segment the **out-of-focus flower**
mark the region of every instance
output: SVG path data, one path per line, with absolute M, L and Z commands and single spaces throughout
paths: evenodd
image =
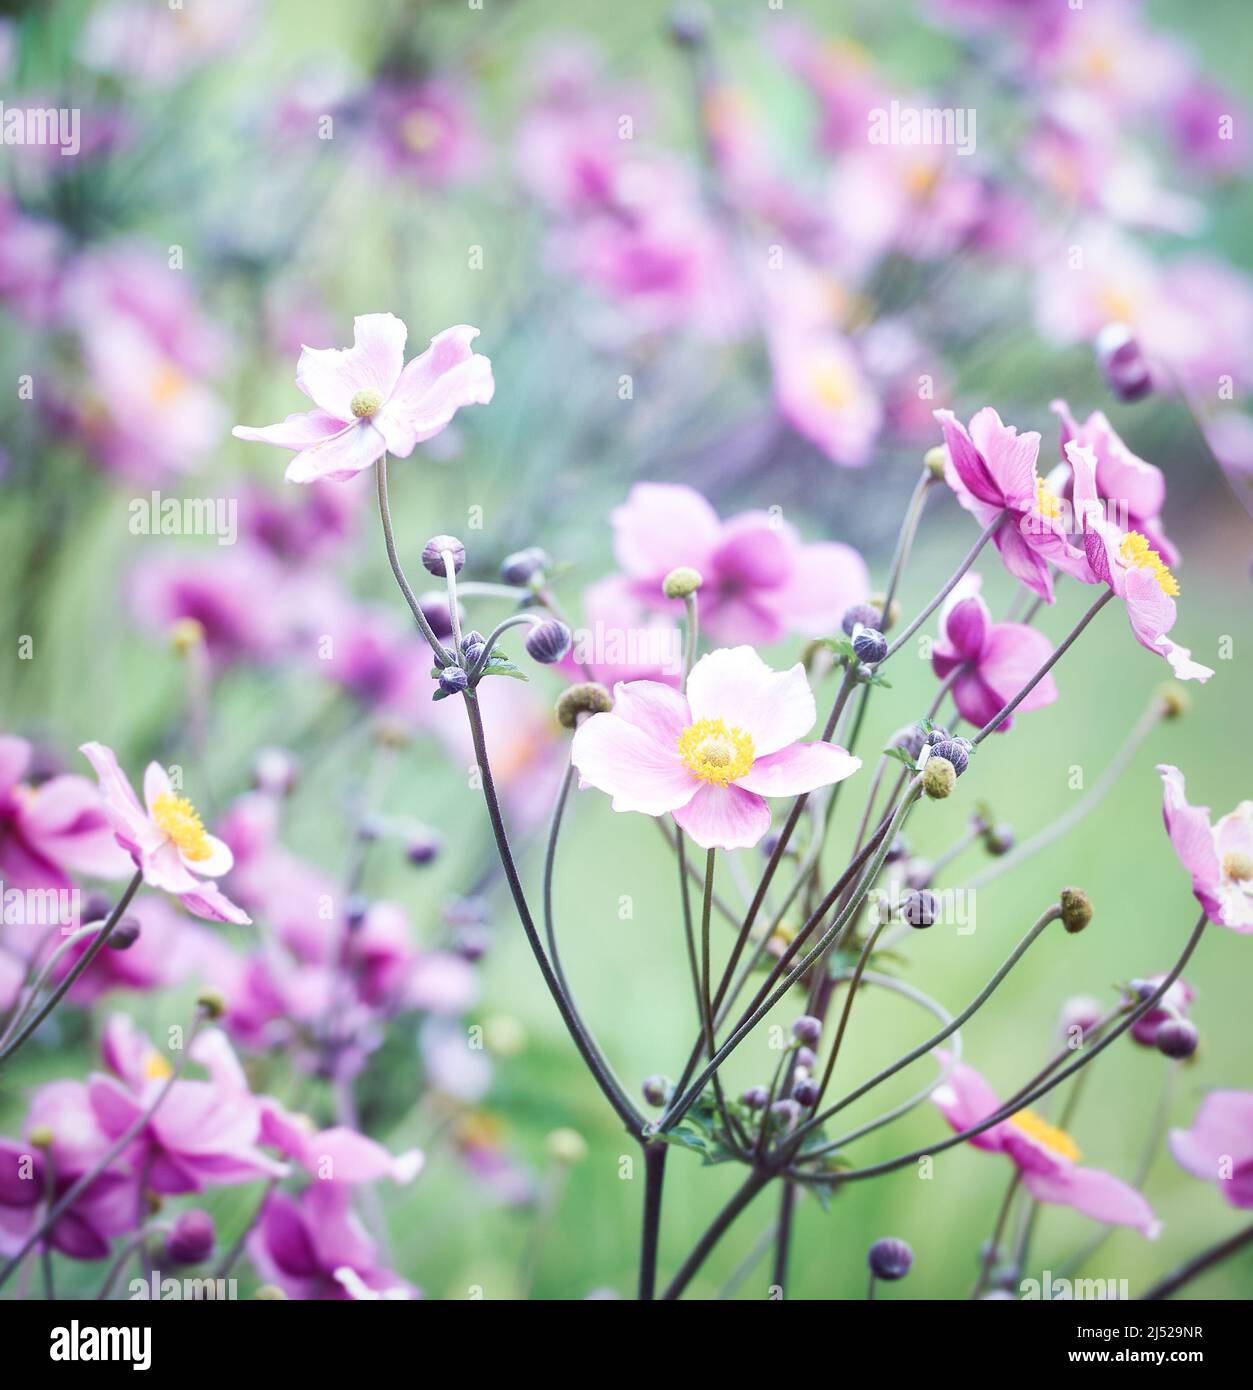
M 263 1100 L 262 1105 L 262 1142 L 278 1149 L 281 1154 L 297 1163 L 319 1182 L 355 1184 L 377 1181 L 385 1177 L 401 1184 L 408 1184 L 421 1172 L 425 1161 L 423 1153 L 415 1148 L 394 1156 L 379 1143 L 342 1124 L 319 1132 L 306 1115 L 290 1112 L 273 1101 Z
M 834 631 L 845 609 L 868 594 L 870 577 L 859 554 L 849 546 L 830 542 L 804 544 L 790 523 L 764 512 L 748 512 L 722 521 L 701 494 L 683 485 L 642 483 L 634 486 L 625 503 L 613 512 L 615 556 L 635 592 L 643 603 L 677 612 L 677 604 L 665 599 L 660 588 L 667 573 L 679 566 L 691 566 L 703 576 L 699 596 L 702 627 L 721 641 L 772 643 L 789 630 L 813 637 Z
M 1234 94 L 1205 79 L 1195 77 L 1187 84 L 1172 103 L 1169 115 L 1175 141 L 1191 166 L 1199 166 L 1208 172 L 1221 175 L 1237 174 L 1248 166 L 1250 154 L 1248 127 L 1250 113 L 1245 103 Z
M 207 832 L 188 799 L 177 795 L 165 770 L 155 761 L 149 764 L 144 781 L 145 805 L 141 805 L 111 749 L 93 741 L 80 747 L 97 772 L 104 803 L 104 810 L 118 843 L 127 851 L 149 885 L 176 896 L 191 913 L 210 920 L 247 924 L 252 920 L 209 880 L 229 873 L 234 859 L 228 846 Z
M 251 34 L 259 8 L 259 0 L 214 0 L 209 4 L 194 3 L 172 7 L 150 5 L 141 0 L 109 0 L 91 11 L 82 39 L 80 54 L 86 66 L 135 79 L 158 88 L 172 85 L 206 64 L 237 49 Z
M 859 468 L 868 463 L 883 420 L 883 408 L 848 339 L 835 329 L 806 324 L 783 315 L 773 322 L 768 336 L 775 396 L 781 414 L 799 433 L 817 445 L 834 463 Z
M 55 224 L 28 216 L 5 194 L 0 193 L 0 303 L 10 306 L 28 322 L 41 325 L 48 321 L 56 301 L 58 276 L 63 249 L 63 235 Z
M 495 390 L 490 361 L 470 348 L 479 330 L 462 324 L 437 334 L 427 350 L 404 365 L 405 324 L 391 313 L 360 315 L 354 321 L 354 347 L 345 350 L 304 348 L 297 367 L 296 385 L 315 403 L 314 411 L 289 415 L 282 423 L 262 428 L 235 426 L 233 435 L 297 451 L 286 471 L 287 481 L 309 483 L 323 478 L 341 482 L 370 466 L 386 452 L 404 458 L 419 444 L 441 432 L 463 405 L 489 403 Z
M 1102 1223 L 1134 1227 L 1152 1240 L 1161 1228 L 1146 1200 L 1138 1191 L 1102 1170 L 1080 1166 L 1080 1153 L 1071 1136 L 1027 1109 L 971 1138 L 972 1147 L 1005 1155 L 1017 1166 L 1026 1190 L 1039 1202 L 1068 1206 Z M 1001 1108 L 1001 1102 L 985 1079 L 972 1068 L 959 1062 L 931 1097 L 953 1130 L 960 1132 L 980 1123 Z M 951 1060 L 946 1052 L 937 1054 L 945 1065 Z
M 592 679 L 608 686 L 619 680 L 654 680 L 676 685 L 682 669 L 682 633 L 673 620 L 646 605 L 629 579 L 613 574 L 587 588 L 583 596 L 584 623 L 573 630 L 573 646 L 559 667 L 574 680 Z
M 770 829 L 771 816 L 766 797 L 799 795 L 848 778 L 861 762 L 834 743 L 799 743 L 817 716 L 814 698 L 800 663 L 786 672 L 774 673 L 749 646 L 712 652 L 696 663 L 688 678 L 686 696 L 657 682 L 634 682 L 615 686 L 613 711 L 591 716 L 575 733 L 570 756 L 584 786 L 593 786 L 613 796 L 613 809 L 658 816 L 667 814 L 703 848 L 749 848 Z
M 1205 1181 L 1215 1181 L 1225 1201 L 1239 1209 L 1253 1208 L 1253 1091 L 1215 1090 L 1204 1098 L 1190 1129 L 1171 1129 L 1168 1142 L 1175 1160 L 1188 1172 Z
M 31 767 L 32 747 L 26 740 L 7 735 L 0 736 L 0 879 L 6 887 L 69 889 L 71 873 L 111 879 L 127 874 L 127 856 L 118 849 L 99 792 L 87 778 L 75 775 L 56 776 L 35 786 L 23 780 Z
M 979 594 L 979 576 L 968 576 L 952 593 L 941 615 L 941 639 L 932 647 L 932 667 L 941 680 L 960 669 L 951 689 L 960 715 L 977 728 L 982 727 L 1020 691 L 1052 652 L 1051 642 L 1038 630 L 1019 623 L 994 623 L 986 603 Z M 1053 703 L 1059 697 L 1051 672 L 1043 678 L 1017 708 L 1021 713 Z M 997 725 L 997 731 L 1006 732 L 1013 722 L 1013 715 Z
M 1163 780 L 1163 813 L 1167 831 L 1182 865 L 1191 873 L 1194 894 L 1210 919 L 1244 934 L 1253 933 L 1253 801 L 1245 801 L 1211 825 L 1209 809 L 1188 804 L 1183 774 L 1175 766 L 1164 764 L 1157 769 Z
M 367 97 L 366 105 L 374 149 L 391 175 L 410 176 L 429 186 L 442 187 L 473 178 L 483 167 L 485 148 L 468 111 L 466 84 L 440 79 L 412 83 L 386 77 Z
M 126 914 L 136 919 L 140 927 L 138 939 L 125 950 L 104 950 L 93 959 L 91 969 L 83 972 L 74 983 L 67 996 L 70 1001 L 84 1007 L 114 990 L 150 991 L 174 986 L 196 975 L 202 956 L 200 929 L 172 908 L 165 898 L 151 897 L 132 903 Z M 59 962 L 55 978 L 60 979 L 74 967 L 91 944 L 90 938 L 72 945 Z
M 1133 1040 L 1146 1047 L 1154 1047 L 1158 1030 L 1164 1022 L 1184 1015 L 1194 998 L 1193 989 L 1180 977 L 1174 981 L 1163 996 L 1158 1005 L 1138 1019 L 1130 1031 Z M 1142 988 L 1154 993 L 1165 977 L 1164 972 L 1148 977 L 1142 982 Z

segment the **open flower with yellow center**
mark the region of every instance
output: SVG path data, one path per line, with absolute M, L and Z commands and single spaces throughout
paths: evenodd
M 832 743 L 798 741 L 814 725 L 816 704 L 800 663 L 784 673 L 771 670 L 750 646 L 710 652 L 693 666 L 684 694 L 656 681 L 617 683 L 612 711 L 593 715 L 576 730 L 571 753 L 582 786 L 593 786 L 612 795 L 614 810 L 668 815 L 703 848 L 745 848 L 757 844 L 772 823 L 766 797 L 799 795 L 842 780 L 860 767 L 860 760 Z
M 1210 919 L 1243 934 L 1253 934 L 1253 801 L 1244 801 L 1212 825 L 1209 808 L 1188 804 L 1184 776 L 1176 766 L 1162 764 L 1156 769 L 1163 778 L 1163 812 L 1167 831 L 1179 860 L 1192 876 L 1194 894 Z
M 144 777 L 144 804 L 140 803 L 111 749 L 94 741 L 80 747 L 98 775 L 105 813 L 118 844 L 127 851 L 149 885 L 177 896 L 190 912 L 205 919 L 247 924 L 251 919 L 210 881 L 229 872 L 234 862 L 230 848 L 208 832 L 190 800 L 178 793 L 165 770 L 157 762 L 150 763 Z
M 1007 1156 L 1019 1170 L 1024 1188 L 1039 1202 L 1068 1206 L 1104 1224 L 1131 1226 L 1153 1239 L 1160 1228 L 1148 1203 L 1137 1190 L 1108 1173 L 1081 1165 L 1079 1148 L 1069 1134 L 1030 1110 L 1021 1110 L 970 1138 L 971 1147 Z M 950 1126 L 958 1133 L 973 1129 L 1001 1110 L 1003 1101 L 980 1073 L 939 1050 L 937 1056 L 949 1070 L 947 1077 L 930 1095 Z

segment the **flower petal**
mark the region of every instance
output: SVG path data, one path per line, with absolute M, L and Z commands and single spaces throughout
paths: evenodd
M 244 440 L 260 442 L 299 451 L 316 445 L 339 433 L 353 423 L 352 417 L 340 419 L 322 410 L 289 414 L 281 423 L 264 427 L 235 426 L 232 430 L 233 436 Z
M 571 760 L 579 773 L 581 786 L 593 786 L 613 796 L 613 809 L 660 816 L 688 802 L 700 784 L 683 763 L 675 744 L 668 745 L 613 712 L 593 715 L 578 728 L 572 741 Z
M 695 489 L 679 484 L 639 483 L 632 487 L 625 503 L 613 510 L 614 553 L 620 567 L 632 578 L 659 582 L 669 571 L 681 565 L 693 566 L 703 573 L 721 536 L 721 522 L 711 505 Z
M 344 481 L 369 467 L 386 452 L 386 442 L 381 432 L 366 419 L 348 426 L 338 433 L 304 450 L 290 461 L 285 472 L 286 481 L 296 483 L 310 483 L 321 480 Z
M 743 646 L 713 651 L 700 659 L 693 668 L 687 681 L 687 695 L 694 721 L 720 718 L 729 728 L 738 727 L 753 739 L 755 757 L 762 758 L 790 745 L 810 731 L 816 718 L 815 700 L 800 662 L 784 672 L 774 672 L 751 647 Z
M 725 849 L 750 848 L 756 845 L 769 830 L 772 819 L 767 803 L 759 796 L 734 784 L 723 786 L 706 782 L 687 804 L 673 811 L 675 821 L 699 847 L 707 849 Z
M 358 391 L 376 390 L 386 402 L 401 375 L 407 329 L 403 322 L 390 313 L 357 316 L 354 320 L 354 347 L 344 350 L 303 348 L 297 368 L 296 384 L 320 409 L 343 421 L 352 421 L 351 400 Z
M 415 445 L 441 432 L 462 406 L 490 403 L 495 391 L 490 359 L 473 351 L 470 344 L 480 331 L 468 325 L 456 325 L 433 337 L 428 349 L 407 364 L 378 421 L 391 452 L 405 458 Z
M 1070 1207 L 1098 1221 L 1111 1225 L 1127 1225 L 1139 1230 L 1150 1239 L 1156 1238 L 1161 1228 L 1146 1199 L 1134 1188 L 1102 1170 L 1068 1164 L 1059 1164 L 1047 1172 L 1030 1170 L 1023 1171 L 1023 1184 L 1038 1201 Z
M 736 785 L 765 797 L 795 796 L 844 780 L 860 768 L 862 761 L 837 745 L 817 741 L 810 743 L 797 743 L 756 761 L 748 773 L 737 779 Z

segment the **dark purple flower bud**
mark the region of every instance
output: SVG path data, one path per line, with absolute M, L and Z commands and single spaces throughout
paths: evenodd
M 889 1281 L 899 1280 L 909 1273 L 913 1262 L 913 1251 L 905 1241 L 892 1237 L 878 1239 L 870 1248 L 867 1257 L 870 1270 L 877 1279 Z
M 671 38 L 678 45 L 684 47 L 699 47 L 705 42 L 708 34 L 710 18 L 708 8 L 697 0 L 686 0 L 675 6 L 671 16 L 669 26 Z
M 764 1107 L 769 1102 L 769 1091 L 765 1086 L 757 1085 L 749 1088 L 741 1095 L 741 1102 L 751 1109 L 758 1110 Z
M 462 645 L 462 651 L 463 665 L 468 668 L 476 664 L 482 655 L 486 645 L 486 639 L 482 633 L 473 630 L 464 634 Z
M 532 659 L 542 664 L 553 664 L 561 660 L 570 649 L 572 642 L 572 631 L 563 623 L 554 619 L 547 619 L 532 627 L 525 639 L 525 647 Z
M 668 1077 L 658 1074 L 647 1077 L 642 1086 L 642 1094 L 647 1104 L 656 1108 L 660 1107 L 667 1103 L 673 1090 L 673 1083 Z
M 449 614 L 447 594 L 442 591 L 427 591 L 418 597 L 419 607 L 435 635 L 441 641 L 453 635 L 453 629 Z M 465 622 L 464 610 L 459 603 L 458 608 L 459 621 Z
M 270 747 L 258 751 L 253 763 L 253 781 L 256 788 L 273 796 L 286 796 L 294 789 L 299 776 L 299 765 L 291 753 L 284 749 Z
M 879 630 L 871 628 L 861 628 L 852 638 L 853 649 L 859 660 L 868 665 L 876 665 L 886 657 L 888 649 L 886 638 Z
M 508 555 L 502 563 L 500 572 L 503 581 L 508 584 L 518 586 L 526 586 L 537 576 L 541 576 L 552 563 L 550 555 L 540 547 L 529 547 Z
M 1094 343 L 1094 352 L 1097 364 L 1109 388 L 1117 398 L 1125 402 L 1133 402 L 1142 398 L 1153 390 L 1154 384 L 1151 369 L 1138 340 L 1127 325 L 1120 323 L 1107 324 L 1098 334 Z
M 109 936 L 106 943 L 112 950 L 125 951 L 134 945 L 141 935 L 141 924 L 138 918 L 131 915 L 126 915 L 118 922 Z
M 428 827 L 423 827 L 411 837 L 406 850 L 406 857 L 411 865 L 420 867 L 431 863 L 438 855 L 442 842 L 441 838 L 437 831 Z
M 984 837 L 984 845 L 989 854 L 997 857 L 1005 855 L 1013 849 L 1015 842 L 1015 837 L 1012 826 L 1006 823 L 1000 823 L 989 828 Z
M 775 831 L 769 831 L 762 839 L 759 844 L 760 851 L 767 859 L 771 858 L 780 841 L 781 835 Z
M 81 922 L 85 924 L 103 920 L 107 918 L 112 908 L 112 903 L 108 895 L 99 891 L 92 891 L 86 895 L 83 901 L 80 917 Z
M 821 1036 L 822 1028 L 822 1020 L 810 1015 L 803 1015 L 795 1020 L 791 1029 L 793 1037 L 802 1044 L 812 1048 L 816 1046 Z
M 936 726 L 927 731 L 923 731 L 923 745 L 935 747 L 934 746 L 950 739 L 948 731 Z
M 487 928 L 479 925 L 467 924 L 459 929 L 454 940 L 454 949 L 461 958 L 472 963 L 477 962 L 487 953 L 491 943 L 491 934 Z
M 878 630 L 881 617 L 878 609 L 867 603 L 858 603 L 849 607 L 842 616 L 841 626 L 846 635 L 852 637 L 856 628 L 860 626 L 865 628 Z
M 808 1047 L 802 1046 L 797 1049 L 795 1056 L 796 1067 L 808 1070 L 812 1069 L 816 1063 L 816 1055 L 814 1051 Z
M 968 767 L 971 745 L 969 741 L 961 738 L 946 738 L 930 744 L 932 751 L 931 756 L 940 757 L 951 763 L 957 776 L 960 777 Z
M 469 678 L 465 670 L 458 666 L 452 665 L 442 669 L 439 674 L 438 681 L 441 689 L 449 695 L 461 693 L 468 687 Z
M 213 1250 L 215 1241 L 215 1229 L 213 1221 L 208 1213 L 200 1209 L 192 1209 L 180 1213 L 175 1219 L 166 1240 L 166 1256 L 173 1265 L 188 1265 L 200 1263 L 209 1257 Z
M 941 904 L 937 895 L 927 890 L 908 893 L 902 903 L 901 912 L 902 919 L 915 928 L 927 928 L 933 925 L 941 914 Z
M 780 1129 L 789 1130 L 794 1127 L 800 1117 L 800 1107 L 796 1100 L 789 1097 L 775 1101 L 770 1110 L 772 1125 Z
M 1166 1019 L 1157 1029 L 1154 1040 L 1156 1047 L 1164 1056 L 1174 1059 L 1183 1059 L 1193 1055 L 1199 1043 L 1199 1033 L 1195 1026 L 1186 1019 Z
M 817 1082 L 810 1078 L 805 1078 L 793 1084 L 792 1093 L 793 1098 L 802 1108 L 809 1109 L 817 1103 L 819 1096 L 819 1087 Z
M 451 557 L 454 573 L 459 573 L 464 566 L 466 555 L 464 545 L 455 537 L 448 535 L 437 535 L 427 542 L 422 553 L 422 564 L 431 575 L 446 578 L 445 553 Z

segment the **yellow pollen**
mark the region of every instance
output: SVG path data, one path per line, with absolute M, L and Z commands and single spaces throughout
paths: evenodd
M 1041 515 L 1047 519 L 1055 520 L 1061 516 L 1061 507 L 1060 500 L 1055 492 L 1041 479 L 1037 477 L 1036 484 L 1036 500 L 1037 508 Z
M 150 387 L 150 395 L 153 403 L 158 406 L 165 406 L 183 393 L 187 384 L 185 376 L 169 363 L 164 363 L 155 374 Z
M 745 775 L 754 765 L 754 748 L 752 738 L 737 727 L 728 728 L 722 720 L 702 719 L 687 728 L 679 735 L 677 745 L 684 763 L 698 778 L 719 785 L 725 785 Z
M 350 407 L 352 413 L 357 419 L 366 418 L 375 414 L 383 403 L 383 395 L 375 388 L 365 388 L 355 393 L 351 398 Z
M 1181 592 L 1178 583 L 1156 550 L 1152 549 L 1147 539 L 1140 533 L 1133 531 L 1126 534 L 1121 543 L 1119 554 L 1122 561 L 1129 568 L 1147 568 L 1155 577 L 1162 591 L 1169 596 L 1176 596 Z
M 904 181 L 908 192 L 919 201 L 929 198 L 941 182 L 941 172 L 938 166 L 924 161 L 911 161 L 905 171 Z
M 180 850 L 185 858 L 195 862 L 206 860 L 211 857 L 212 852 L 205 829 L 191 802 L 187 798 L 175 796 L 171 793 L 162 793 L 153 801 L 152 812 L 153 818 L 160 828 Z
M 1111 321 L 1127 323 L 1133 322 L 1137 315 L 1137 305 L 1129 294 L 1114 286 L 1109 286 L 1099 291 L 1096 297 L 1097 304 Z
M 1073 1161 L 1078 1161 L 1081 1156 L 1080 1150 L 1067 1132 L 1050 1124 L 1035 1112 L 1028 1110 L 1023 1110 L 1010 1117 L 1009 1123 L 1053 1153 Z
M 833 410 L 841 410 L 850 403 L 853 395 L 852 383 L 848 374 L 839 364 L 832 360 L 819 362 L 814 371 L 813 378 L 813 386 L 820 403 Z
M 424 154 L 434 148 L 438 142 L 442 129 L 440 121 L 428 112 L 418 110 L 406 114 L 400 121 L 400 133 L 402 141 L 409 150 L 416 154 Z
M 1246 882 L 1253 879 L 1253 855 L 1241 852 L 1231 852 L 1224 855 L 1222 859 L 1222 869 L 1225 876 L 1239 882 Z
M 162 1080 L 170 1076 L 172 1072 L 172 1067 L 168 1060 L 159 1053 L 154 1050 L 146 1056 L 143 1066 L 143 1074 L 146 1080 Z

